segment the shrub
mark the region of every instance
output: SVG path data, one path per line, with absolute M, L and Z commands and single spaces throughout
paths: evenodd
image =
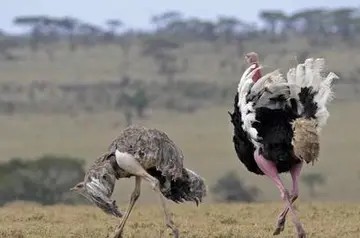
M 84 178 L 85 173 L 83 168 L 84 162 L 79 159 L 70 157 L 49 155 L 45 155 L 35 160 L 16 158 L 0 165 L 0 205 L 16 200 L 34 201 L 45 205 L 49 205 L 57 203 L 75 203 L 81 200 L 78 197 L 73 195 L 69 190 L 75 184 Z
M 217 183 L 210 189 L 216 196 L 218 201 L 226 202 L 241 201 L 247 202 L 251 202 L 255 201 L 259 193 L 259 189 L 255 187 L 246 187 L 241 179 L 238 177 L 234 171 L 232 171 L 227 173 L 217 181 Z

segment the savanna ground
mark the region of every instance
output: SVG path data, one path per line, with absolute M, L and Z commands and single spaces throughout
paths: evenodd
M 8 205 L 0 210 L 0 238 L 38 238 L 49 237 L 56 238 L 105 237 L 112 233 L 118 221 L 94 207 L 81 206 L 75 207 L 58 205 L 46 207 L 33 204 L 14 203 Z M 262 238 L 271 237 L 278 214 L 283 207 L 278 203 L 261 203 L 257 204 L 204 204 L 198 207 L 189 205 L 176 205 L 170 206 L 174 214 L 174 220 L 180 230 L 180 237 L 193 238 Z M 300 217 L 309 238 L 319 237 L 334 238 L 352 238 L 359 237 L 360 204 L 317 203 L 300 203 L 297 207 L 300 211 Z M 135 238 L 171 237 L 169 230 L 165 229 L 163 222 L 163 215 L 160 208 L 154 205 L 135 207 L 133 213 L 130 217 L 124 231 L 124 237 Z M 295 237 L 294 229 L 289 216 L 284 232 L 278 237 Z

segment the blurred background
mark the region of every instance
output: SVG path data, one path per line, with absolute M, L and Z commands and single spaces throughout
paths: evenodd
M 35 201 L 44 204 L 67 203 L 71 204 L 86 202 L 80 195 L 69 193 L 68 189 L 83 179 L 85 169 L 103 153 L 122 129 L 131 124 L 139 124 L 164 130 L 182 149 L 185 156 L 185 166 L 194 170 L 206 179 L 209 189 L 207 202 L 242 201 L 246 202 L 279 200 L 279 192 L 269 179 L 249 173 L 236 157 L 232 142 L 232 127 L 228 113 L 232 109 L 238 81 L 246 67 L 243 54 L 255 50 L 268 71 L 279 68 L 285 73 L 292 66 L 308 57 L 326 57 L 329 69 L 341 77 L 335 83 L 336 98 L 329 109 L 331 115 L 327 126 L 322 133 L 321 155 L 317 164 L 304 166 L 301 181 L 301 200 L 360 201 L 360 157 L 356 147 L 360 145 L 358 121 L 360 113 L 360 9 L 357 1 L 309 1 L 255 0 L 248 2 L 225 0 L 217 2 L 183 0 L 179 1 L 86 1 L 6 0 L 1 2 L 0 33 L 0 205 L 17 200 Z M 118 181 L 114 197 L 122 207 L 129 198 L 134 182 L 130 178 Z M 141 203 L 157 202 L 157 197 L 145 183 Z

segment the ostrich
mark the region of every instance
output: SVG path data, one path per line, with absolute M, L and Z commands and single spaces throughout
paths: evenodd
M 329 114 L 326 106 L 332 97 L 332 91 L 331 87 L 332 81 L 338 77 L 332 72 L 325 77 L 324 73 L 325 59 L 306 59 L 304 63 L 290 69 L 285 79 L 278 70 L 274 71 L 262 76 L 258 60 L 258 56 L 254 51 L 245 55 L 245 59 L 250 65 L 241 78 L 238 87 L 238 91 L 235 97 L 233 114 L 229 112 L 234 129 L 233 141 L 236 153 L 240 160 L 250 172 L 260 175 L 264 175 L 271 179 L 280 191 L 282 199 L 286 205 L 283 211 L 278 217 L 277 226 L 273 234 L 278 235 L 283 231 L 287 214 L 290 210 L 293 217 L 293 221 L 299 238 L 305 238 L 306 234 L 295 212 L 292 204 L 299 196 L 298 182 L 303 163 L 314 163 L 319 153 L 319 133 L 327 121 Z M 290 194 L 278 175 L 284 172 L 290 172 L 292 180 L 292 190 Z
M 161 205 L 164 211 L 166 226 L 171 229 L 174 237 L 179 237 L 179 232 L 174 223 L 167 207 L 165 198 L 177 202 L 193 201 L 198 205 L 206 195 L 206 187 L 203 178 L 192 171 L 183 167 L 183 153 L 168 136 L 162 131 L 155 129 L 150 129 L 140 126 L 130 126 L 123 130 L 117 138 L 110 145 L 107 152 L 97 159 L 87 172 L 83 181 L 74 186 L 71 190 L 79 193 L 94 203 L 105 212 L 116 217 L 124 217 L 116 229 L 113 237 L 118 238 L 122 237 L 122 233 L 126 222 L 131 212 L 133 207 L 140 195 L 140 188 L 142 179 L 150 183 L 152 187 L 160 196 Z M 125 216 L 118 209 L 115 200 L 110 199 L 113 192 L 116 180 L 122 178 L 126 178 L 135 176 L 135 187 L 131 195 L 130 201 Z

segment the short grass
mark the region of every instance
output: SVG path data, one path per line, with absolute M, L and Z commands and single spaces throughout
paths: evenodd
M 91 237 L 104 238 L 113 232 L 118 221 L 92 206 L 81 206 L 75 207 L 58 205 L 45 207 L 33 204 L 14 203 L 4 207 L 0 211 L 0 238 L 41 238 L 45 237 L 60 238 L 83 238 Z M 258 204 L 203 204 L 198 207 L 189 205 L 171 205 L 170 208 L 174 215 L 174 220 L 180 231 L 180 237 L 193 238 L 262 238 L 271 237 L 276 222 L 276 218 L 283 206 L 279 203 L 260 203 Z M 309 237 L 314 238 L 322 237 L 331 238 L 358 238 L 360 233 L 360 205 L 351 203 L 300 203 L 297 207 L 300 213 L 300 218 Z M 163 223 L 163 215 L 160 208 L 154 205 L 146 206 L 135 206 L 124 231 L 124 238 L 143 238 L 170 237 L 170 231 L 166 229 Z M 283 238 L 296 237 L 294 227 L 289 216 L 284 232 L 278 237 Z

